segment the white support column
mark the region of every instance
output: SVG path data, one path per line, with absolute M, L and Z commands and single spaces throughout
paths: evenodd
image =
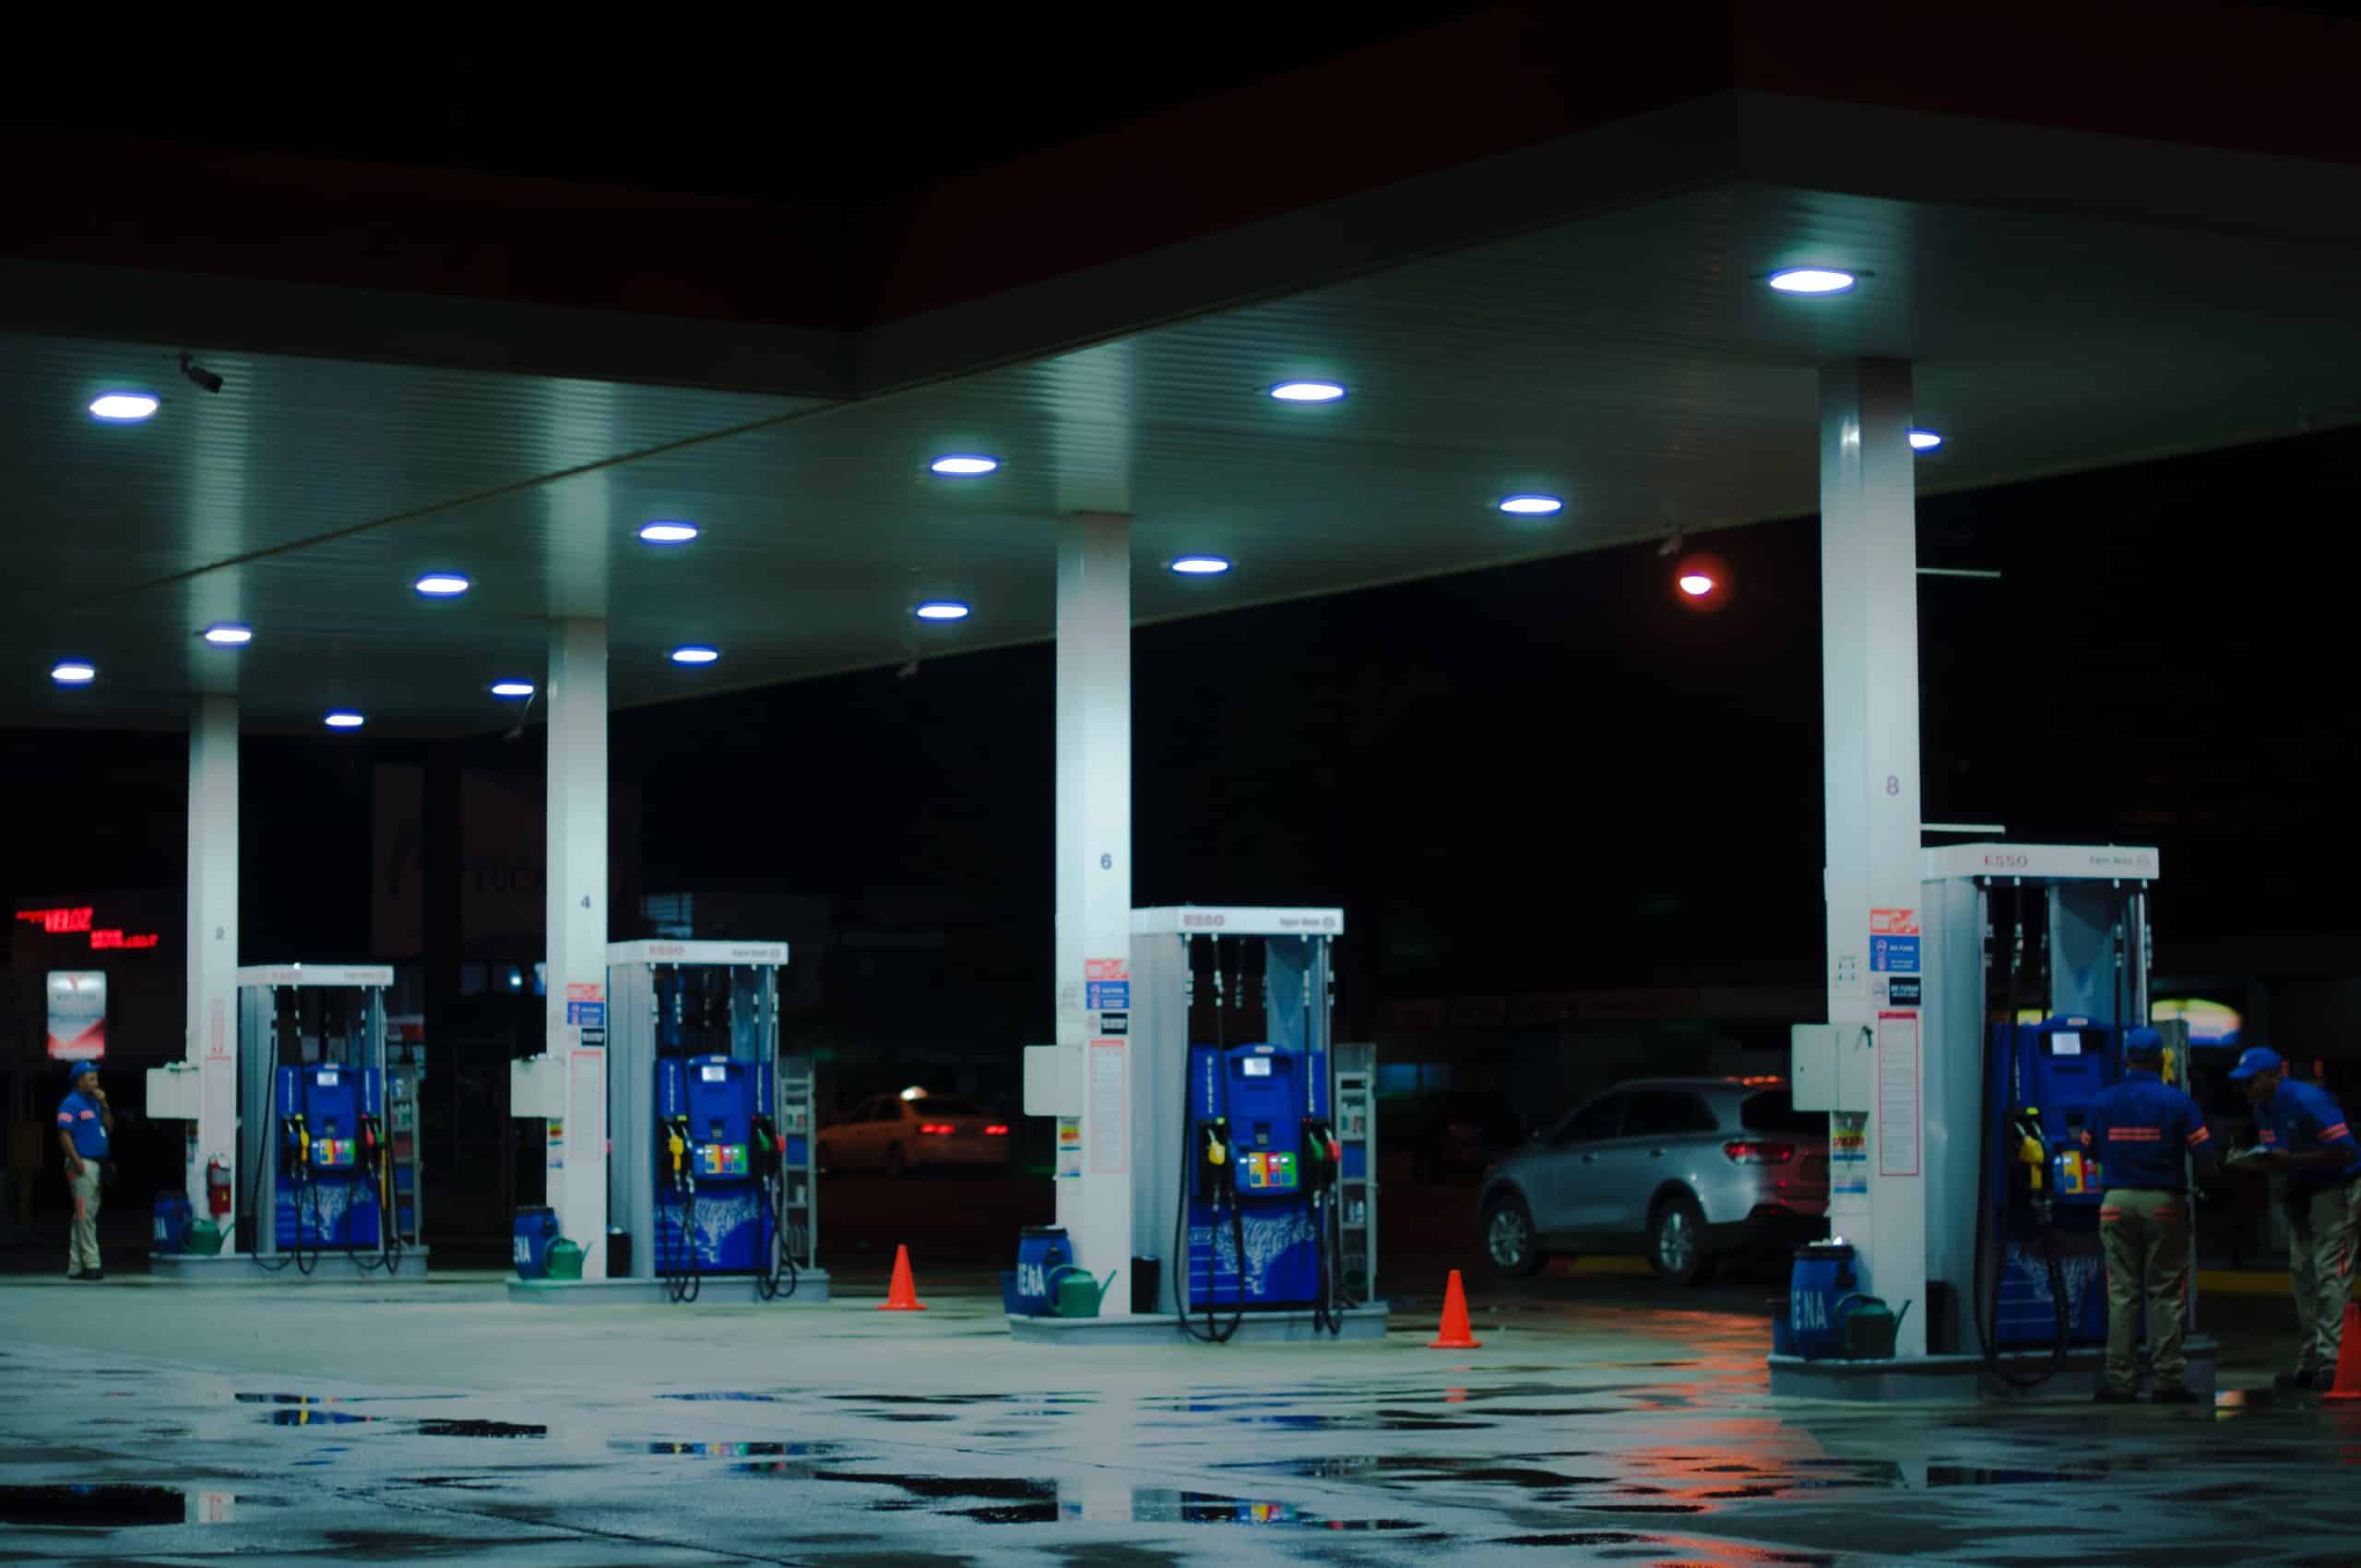
M 232 1194 L 251 1176 L 237 1171 L 236 1079 L 237 1033 L 236 970 L 239 955 L 239 711 L 234 695 L 200 695 L 192 713 L 189 756 L 184 1058 L 198 1069 L 199 1115 L 190 1126 L 185 1183 L 194 1213 L 207 1215 L 207 1166 L 216 1158 L 229 1164 Z
M 552 1131 L 548 1146 L 548 1196 L 561 1232 L 585 1249 L 585 1279 L 606 1278 L 607 1181 L 606 944 L 609 933 L 607 624 L 599 620 L 561 620 L 551 623 L 548 678 L 546 855 L 546 1051 L 564 1063 L 566 1091 L 563 1127 Z
M 1074 517 L 1061 523 L 1056 631 L 1056 913 L 1057 1044 L 1077 1059 L 1067 1082 L 1080 1084 L 1079 1147 L 1070 1142 L 1077 1129 L 1062 1118 L 1056 1215 L 1074 1243 L 1077 1263 L 1100 1273 L 1128 1267 L 1133 1247 L 1132 1053 L 1130 1037 L 1101 1032 L 1101 1012 L 1129 1010 L 1131 933 L 1131 569 L 1128 517 L 1095 514 Z M 1110 1291 L 1100 1310 L 1104 1316 L 1130 1315 L 1127 1288 Z
M 1920 789 L 1914 457 L 1908 441 L 1913 398 L 1911 368 L 1902 362 L 1865 361 L 1827 366 L 1821 371 L 1821 528 L 1828 1008 L 1846 1049 L 1857 1049 L 1866 1029 L 1877 1060 L 1868 1114 L 1868 1233 L 1845 1232 L 1859 1248 L 1864 1286 L 1899 1309 L 1905 1301 L 1919 1304 L 1904 1321 L 1897 1353 L 1925 1353 L 1927 1243 L 1924 1056 L 1916 985 L 1893 1000 L 1893 980 L 1919 980 Z M 1858 1219 L 1857 1208 L 1833 1216 L 1839 1231 Z

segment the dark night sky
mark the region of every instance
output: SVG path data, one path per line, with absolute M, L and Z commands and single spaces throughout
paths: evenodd
M 1734 578 L 1728 608 L 1704 616 L 1675 604 L 1653 550 L 1616 551 L 1155 627 L 1135 640 L 1135 892 L 1140 902 L 1335 902 L 1349 909 L 1348 1019 L 1373 999 L 1726 980 L 1812 986 L 1819 976 L 1821 830 L 1816 524 L 1804 518 L 1712 537 Z M 2361 433 L 2348 432 L 1921 503 L 1922 559 L 2004 569 L 2002 583 L 1928 581 L 1921 591 L 1928 817 L 2006 822 L 2016 838 L 2161 844 L 2160 965 L 2343 972 L 2355 938 L 2342 815 L 2359 756 L 2336 682 L 2350 661 L 2332 578 L 2296 541 L 2361 507 Z M 643 785 L 646 889 L 744 882 L 831 899 L 845 923 L 879 917 L 896 894 L 926 895 L 952 910 L 952 1012 L 972 1019 L 980 1043 L 1046 1028 L 1050 988 L 1052 661 L 1040 647 L 929 661 L 910 681 L 880 671 L 619 714 L 612 746 L 617 775 Z M 247 955 L 358 956 L 367 946 L 368 758 L 419 750 L 326 739 L 250 739 L 244 757 Z M 55 826 L 19 837 L 0 894 L 181 884 L 184 742 L 176 736 L 7 734 L 9 821 Z M 529 769 L 532 749 L 474 747 Z

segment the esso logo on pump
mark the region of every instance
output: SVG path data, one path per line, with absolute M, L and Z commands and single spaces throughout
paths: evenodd
M 1184 913 L 1182 919 L 1184 928 L 1218 928 L 1226 924 L 1226 917 L 1218 913 Z
M 2028 854 L 2022 852 L 1987 851 L 1983 858 L 1983 864 L 1986 870 L 2011 870 L 2020 871 L 2029 869 L 2030 858 Z

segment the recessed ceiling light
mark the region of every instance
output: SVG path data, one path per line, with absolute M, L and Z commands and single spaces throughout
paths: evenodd
M 100 396 L 89 405 L 89 413 L 100 420 L 113 422 L 136 422 L 147 420 L 158 410 L 160 401 L 154 396 L 143 393 L 115 392 Z
M 234 623 L 220 623 L 208 627 L 202 634 L 204 640 L 217 646 L 232 647 L 244 645 L 252 641 L 253 633 L 249 625 Z
M 1498 509 L 1504 513 L 1520 516 L 1548 516 L 1560 511 L 1564 504 L 1560 497 L 1546 494 L 1530 493 L 1507 496 L 1498 504 Z
M 469 590 L 471 584 L 467 576 L 453 573 L 432 573 L 420 577 L 414 584 L 415 592 L 431 597 L 452 597 L 463 594 Z
M 674 662 L 688 665 L 703 665 L 717 661 L 720 656 L 718 648 L 702 645 L 683 645 L 671 650 L 670 657 Z
M 962 620 L 970 616 L 971 607 L 961 601 L 931 601 L 917 606 L 912 613 L 921 620 L 939 622 L 949 622 Z
M 1798 294 L 1828 294 L 1847 291 L 1855 286 L 1857 278 L 1852 273 L 1837 269 L 1816 267 L 1796 267 L 1772 273 L 1767 281 L 1774 291 Z
M 365 722 L 363 715 L 356 711 L 338 709 L 325 715 L 324 723 L 330 728 L 342 729 L 357 729 Z
M 1197 576 L 1214 576 L 1228 573 L 1233 564 L 1226 558 L 1208 555 L 1189 555 L 1177 558 L 1170 564 L 1170 570 L 1177 574 Z
M 1000 459 L 990 456 L 976 454 L 953 454 L 937 457 L 930 465 L 931 471 L 942 475 L 958 477 L 971 477 L 993 472 L 1000 465 Z
M 1943 445 L 1944 436 L 1931 430 L 1913 429 L 1908 434 L 1909 445 L 1916 451 L 1929 451 Z
M 700 531 L 696 525 L 683 521 L 665 520 L 647 523 L 638 530 L 638 537 L 644 541 L 659 544 L 675 544 L 688 541 L 697 537 Z
M 1324 381 L 1308 380 L 1282 382 L 1268 388 L 1268 396 L 1276 400 L 1303 403 L 1323 403 L 1338 400 L 1346 397 L 1346 388 L 1339 384 Z
M 493 683 L 488 688 L 492 695 L 506 699 L 518 699 L 531 697 L 536 689 L 533 683 L 522 681 L 501 681 Z
M 1715 586 L 1715 579 L 1705 572 L 1697 570 L 1682 572 L 1676 579 L 1676 585 L 1682 593 L 1691 598 L 1701 598 L 1712 593 Z
M 66 659 L 56 662 L 51 672 L 53 680 L 61 684 L 84 684 L 93 681 L 96 673 L 95 666 L 86 660 L 77 659 Z

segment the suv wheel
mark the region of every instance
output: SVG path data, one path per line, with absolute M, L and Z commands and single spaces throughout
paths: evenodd
M 1483 1243 L 1486 1255 L 1496 1272 L 1526 1277 L 1539 1272 L 1546 1260 L 1538 1245 L 1529 1207 L 1521 1195 L 1512 1192 L 1498 1195 L 1486 1206 L 1483 1216 Z
M 1673 1286 L 1691 1286 L 1703 1283 L 1712 1272 L 1711 1262 L 1705 1251 L 1703 1213 L 1694 1198 L 1686 1193 L 1676 1193 L 1659 1204 L 1650 1226 L 1650 1260 L 1660 1280 Z

